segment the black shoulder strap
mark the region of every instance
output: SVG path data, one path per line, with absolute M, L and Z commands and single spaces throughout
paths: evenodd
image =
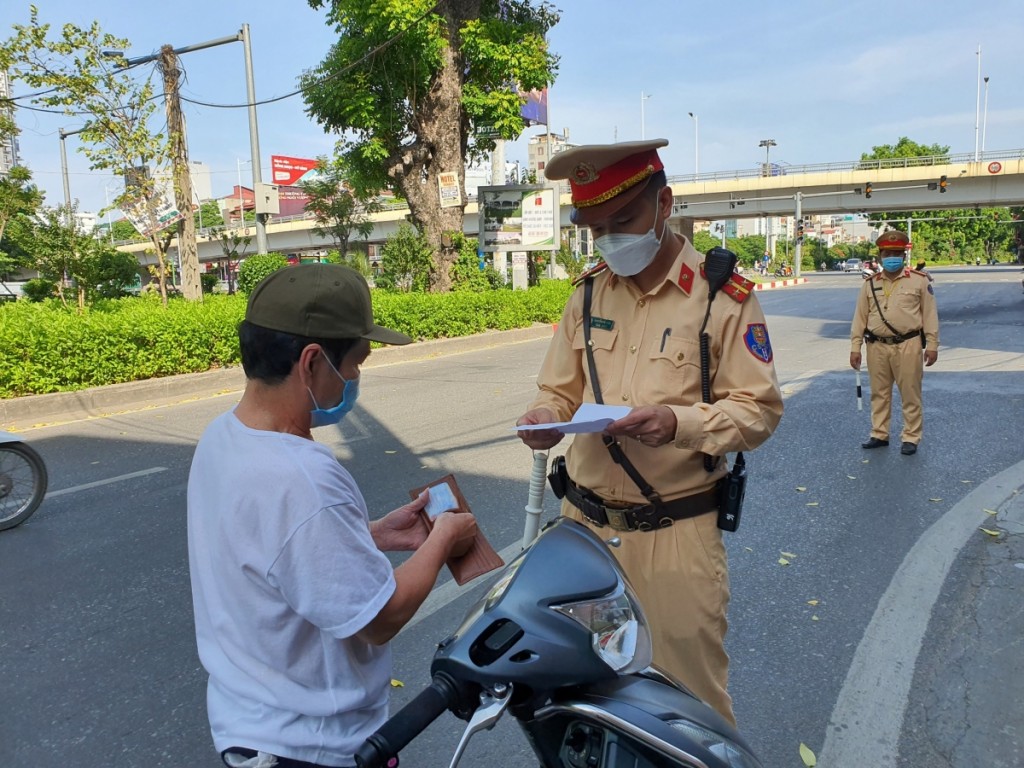
M 891 326 L 882 312 L 877 296 L 877 290 L 874 281 L 874 277 L 869 278 L 872 295 L 880 316 L 885 325 L 894 335 L 898 336 L 902 333 Z
M 583 328 L 585 344 L 585 352 L 587 359 L 592 389 L 597 403 L 604 404 L 594 358 L 590 332 L 593 278 L 587 278 L 584 283 Z M 608 435 L 603 435 L 602 439 L 614 462 L 620 465 L 637 486 L 643 495 L 653 504 L 661 504 L 661 497 L 643 477 L 625 455 L 616 439 Z

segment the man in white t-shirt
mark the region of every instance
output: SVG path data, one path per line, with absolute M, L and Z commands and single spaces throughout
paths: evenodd
M 360 366 L 370 354 L 370 341 L 404 345 L 411 338 L 373 323 L 369 286 L 359 273 L 341 265 L 315 264 L 284 268 L 265 278 L 251 294 L 239 333 L 246 388 L 237 407 L 212 421 L 197 445 L 188 482 L 188 544 L 198 650 L 208 675 L 207 704 L 214 744 L 226 764 L 235 768 L 307 768 L 315 766 L 352 766 L 354 749 L 386 719 L 391 668 L 389 642 L 425 600 L 446 560 L 467 550 L 477 529 L 472 515 L 447 513 L 436 519 L 429 535 L 419 516 L 427 494 L 371 523 L 359 486 L 328 449 L 312 440 L 311 427 L 336 423 L 352 408 L 359 393 Z M 403 564 L 394 569 L 383 551 L 414 551 Z

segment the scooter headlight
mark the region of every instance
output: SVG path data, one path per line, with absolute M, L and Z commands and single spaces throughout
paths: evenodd
M 687 720 L 671 720 L 666 723 L 700 744 L 731 768 L 762 768 L 760 761 L 741 746 L 723 736 Z
M 612 594 L 597 599 L 570 603 L 552 607 L 557 611 L 575 620 L 591 633 L 591 644 L 595 653 L 617 673 L 628 674 L 645 669 L 651 664 L 653 654 L 649 629 L 639 602 L 628 585 L 620 579 L 617 587 Z

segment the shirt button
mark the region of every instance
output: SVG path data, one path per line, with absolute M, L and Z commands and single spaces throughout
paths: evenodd
M 631 353 L 635 353 L 637 349 L 638 348 L 634 345 L 631 345 L 629 349 L 629 350 Z
M 628 401 L 629 397 L 628 394 L 623 394 L 622 396 L 622 400 L 624 401 Z
M 684 358 L 684 354 L 682 353 L 678 353 L 677 356 L 677 360 L 682 361 Z
M 639 307 L 644 307 L 646 303 L 646 302 L 644 299 L 640 299 L 638 303 Z

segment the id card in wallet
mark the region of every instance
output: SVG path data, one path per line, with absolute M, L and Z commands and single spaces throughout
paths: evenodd
M 479 527 L 469 550 L 463 556 L 450 558 L 446 563 L 454 579 L 460 586 L 484 574 L 503 566 L 504 562 L 487 540 Z M 442 514 L 449 511 L 455 513 L 471 512 L 468 504 L 457 484 L 453 475 L 449 474 L 427 485 L 416 488 L 409 491 L 410 497 L 415 500 L 425 488 L 430 491 L 429 500 L 422 512 L 423 519 L 428 529 L 432 529 L 433 521 Z

